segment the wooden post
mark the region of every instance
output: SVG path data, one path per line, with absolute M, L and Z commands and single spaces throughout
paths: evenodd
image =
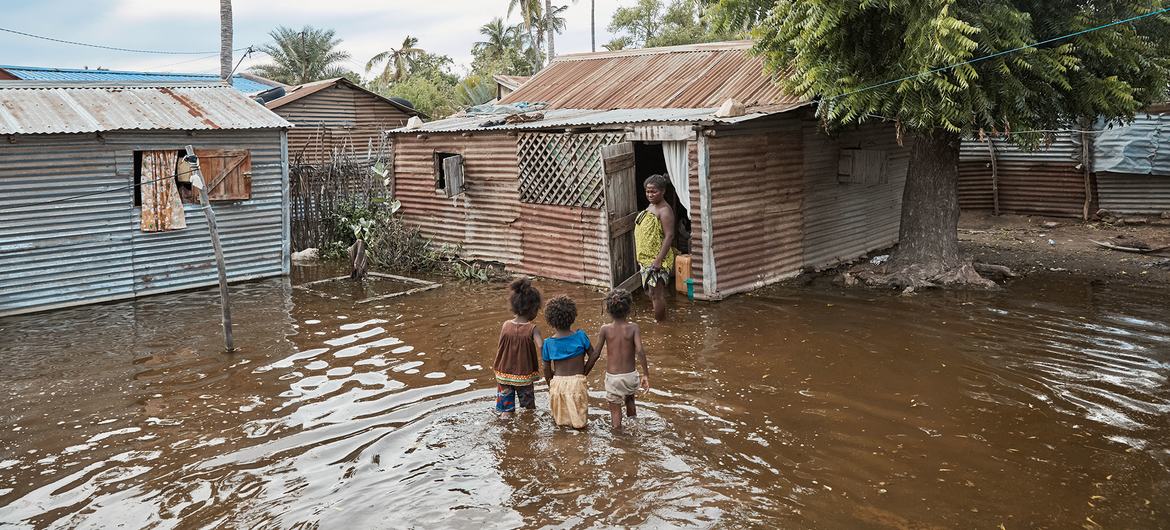
M 1000 215 L 998 185 L 998 178 L 996 154 L 992 137 L 987 135 L 987 140 L 990 157 L 993 200 L 993 214 L 997 216 Z
M 1082 130 L 1081 134 L 1082 142 L 1082 165 L 1084 173 L 1084 190 L 1085 196 L 1082 215 L 1084 221 L 1088 221 L 1090 217 L 1090 210 L 1093 197 L 1092 186 L 1092 168 L 1093 164 L 1092 155 L 1092 146 L 1093 138 L 1090 133 L 1086 132 L 1093 123 L 1086 120 L 1082 120 Z
M 234 346 L 227 281 L 226 268 L 214 213 L 210 205 L 207 189 L 199 168 L 198 159 L 191 144 L 185 147 L 187 155 L 186 159 L 192 169 L 192 185 L 198 188 L 200 193 L 200 199 L 208 225 L 218 271 L 219 286 L 221 298 L 222 322 L 226 351 L 230 352 L 235 350 Z

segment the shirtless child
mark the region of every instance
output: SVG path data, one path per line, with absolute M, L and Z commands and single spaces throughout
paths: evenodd
M 631 294 L 623 289 L 614 289 L 605 297 L 605 307 L 614 322 L 602 326 L 599 335 L 598 353 L 604 348 L 606 352 L 606 370 L 605 385 L 613 430 L 622 430 L 621 407 L 625 404 L 627 417 L 636 417 L 635 394 L 639 388 L 649 391 L 650 385 L 646 356 L 641 344 L 639 327 L 635 324 L 627 321 L 632 303 Z M 641 364 L 643 377 L 639 378 L 635 361 Z

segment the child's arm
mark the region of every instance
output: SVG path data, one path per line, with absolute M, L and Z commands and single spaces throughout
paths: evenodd
M 637 361 L 641 364 L 644 375 L 641 380 L 641 387 L 647 391 L 650 389 L 649 373 L 646 355 L 640 339 L 640 330 L 635 324 L 634 331 L 634 343 Z
M 544 374 L 546 381 L 550 382 L 554 375 L 552 363 L 548 361 L 543 361 Z
M 532 360 L 537 367 L 539 365 L 542 358 L 543 340 L 538 328 L 534 325 L 533 330 L 533 339 L 535 344 L 534 353 L 534 357 Z
M 585 376 L 589 374 L 601 355 L 601 352 L 605 344 L 606 336 L 606 330 L 609 325 L 603 325 L 598 336 L 598 342 L 596 346 L 591 346 L 588 351 L 588 358 L 585 365 L 584 372 Z

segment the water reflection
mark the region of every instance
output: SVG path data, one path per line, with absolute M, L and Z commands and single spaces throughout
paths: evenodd
M 0 523 L 39 527 L 427 527 L 608 526 L 927 527 L 1066 526 L 1155 527 L 1165 523 L 1169 503 L 1170 321 L 1159 308 L 1167 293 L 1040 277 L 999 293 L 929 293 L 906 298 L 871 292 L 777 288 L 715 304 L 676 303 L 675 323 L 642 322 L 656 386 L 625 435 L 610 434 L 599 372 L 591 378 L 592 411 L 586 433 L 556 428 L 548 413 L 547 393 L 539 386 L 536 411 L 501 424 L 491 412 L 494 387 L 489 366 L 499 323 L 507 318 L 503 286 L 454 285 L 373 306 L 351 304 L 291 289 L 286 279 L 233 287 L 238 354 L 221 354 L 215 292 L 190 293 L 0 320 L 0 382 Z M 599 293 L 579 286 L 543 283 L 545 295 L 570 293 L 582 309 L 579 324 L 592 332 L 603 322 Z M 333 271 L 304 269 L 292 281 L 311 281 Z

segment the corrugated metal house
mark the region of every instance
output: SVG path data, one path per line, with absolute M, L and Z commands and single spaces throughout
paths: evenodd
M 1083 131 L 1066 130 L 1055 132 L 1047 145 L 1035 151 L 1026 151 L 1003 139 L 964 140 L 961 148 L 959 186 L 960 208 L 967 210 L 988 210 L 999 213 L 1079 218 L 1086 219 L 1099 208 L 1122 214 L 1149 214 L 1170 211 L 1170 109 L 1164 105 L 1141 112 L 1132 123 L 1110 128 L 1099 122 L 1093 128 Z
M 133 83 L 150 82 L 164 83 L 219 82 L 219 74 L 178 73 L 164 72 L 125 71 L 110 70 L 0 65 L 0 80 L 15 80 L 61 82 L 84 82 L 88 83 L 101 82 Z M 240 73 L 232 75 L 232 86 L 243 93 L 252 94 L 283 85 L 278 82 L 248 73 Z
M 393 195 L 400 200 L 405 217 L 438 241 L 461 244 L 466 258 L 497 261 L 516 272 L 597 285 L 619 285 L 636 273 L 632 245 L 632 217 L 646 206 L 642 185 L 650 174 L 669 174 L 691 225 L 690 245 L 697 298 L 718 299 L 796 275 L 802 268 L 823 268 L 896 243 L 909 148 L 897 146 L 892 125 L 875 125 L 830 136 L 823 133 L 805 102 L 786 97 L 764 70 L 762 59 L 749 54 L 750 41 L 719 43 L 562 56 L 499 102 L 502 106 L 542 101 L 546 110 L 510 116 L 486 115 L 455 117 L 392 132 L 394 147 Z M 743 115 L 719 117 L 717 108 L 730 98 L 746 106 Z
M 289 134 L 290 159 L 314 162 L 326 159 L 334 148 L 352 146 L 356 152 L 365 153 L 369 148 L 377 149 L 385 131 L 405 125 L 410 117 L 423 115 L 403 102 L 386 98 L 359 86 L 344 78 L 336 78 L 284 88 L 286 94 L 264 105 L 296 126 Z
M 218 219 L 230 281 L 285 275 L 289 269 L 288 241 L 286 121 L 230 87 L 220 84 L 64 84 L 0 81 L 0 316 L 142 296 L 217 284 L 217 274 L 205 219 L 190 186 L 190 169 L 178 156 L 187 144 L 195 147 Z
M 497 74 L 492 77 L 496 84 L 496 99 L 502 99 L 520 87 L 525 82 L 529 79 L 529 76 L 520 76 Z

